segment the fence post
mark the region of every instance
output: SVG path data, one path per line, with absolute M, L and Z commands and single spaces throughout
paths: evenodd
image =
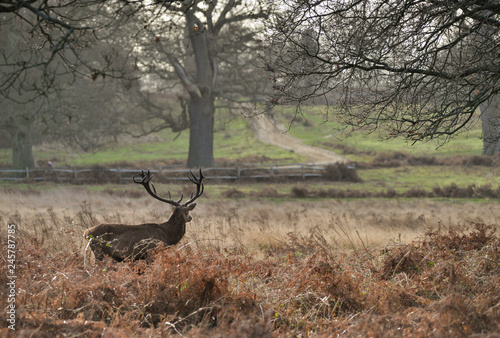
M 241 175 L 241 169 L 239 165 L 237 167 L 237 178 L 239 179 Z
M 26 178 L 29 179 L 30 178 L 29 175 L 29 167 L 26 167 Z
M 303 162 L 301 165 L 301 174 L 303 180 L 305 177 L 305 170 Z
M 272 164 L 270 167 L 270 175 L 273 176 L 274 174 L 274 169 Z
M 75 167 L 73 170 L 74 172 L 74 176 L 76 182 L 77 180 L 77 175 L 78 177 L 77 170 Z

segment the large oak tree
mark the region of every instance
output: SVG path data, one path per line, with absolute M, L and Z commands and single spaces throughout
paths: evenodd
M 86 121 L 70 112 L 79 110 L 74 101 L 72 109 L 50 106 L 47 102 L 69 105 L 72 96 L 60 92 L 81 76 L 95 80 L 141 76 L 147 79 L 141 82 L 144 90 L 115 95 L 123 101 L 137 99 L 133 104 L 120 103 L 124 109 L 118 119 L 120 123 L 129 121 L 144 133 L 167 128 L 178 131 L 187 127 L 191 131 L 187 166 L 213 166 L 213 132 L 216 101 L 225 104 L 249 100 L 264 89 L 263 74 L 250 65 L 251 51 L 255 49 L 255 29 L 251 23 L 258 19 L 267 17 L 270 5 L 260 1 L 224 0 L 201 1 L 197 0 L 173 1 L 82 1 L 0 1 L 0 15 L 6 28 L 20 33 L 5 39 L 13 48 L 2 53 L 0 87 L 0 95 L 6 100 L 19 105 L 9 117 L 8 121 L 27 121 L 31 124 L 38 120 L 49 121 L 54 125 L 61 120 Z M 176 114 L 172 107 L 162 107 L 154 97 L 155 91 L 157 96 L 180 97 L 181 114 Z M 39 109 L 30 108 L 28 113 L 22 113 L 27 102 L 38 103 Z M 132 57 L 135 68 L 131 68 L 124 55 Z M 32 166 L 33 162 L 25 161 L 19 167 Z M 14 124 L 3 123 L 4 127 L 14 130 Z M 121 57 L 115 57 L 116 50 L 121 50 Z M 28 141 L 23 149 L 32 149 Z M 108 47 L 96 49 L 96 45 Z M 157 125 L 151 124 L 151 118 Z
M 234 0 L 221 0 L 204 1 L 194 0 L 171 3 L 164 7 L 159 1 L 158 8 L 151 8 L 147 18 L 155 17 L 145 23 L 137 36 L 140 47 L 139 67 L 143 73 L 153 75 L 152 80 L 161 91 L 177 94 L 184 99 L 187 105 L 188 118 L 179 121 L 189 121 L 190 139 L 187 167 L 206 166 L 214 166 L 213 145 L 214 119 L 216 104 L 229 104 L 248 101 L 262 94 L 265 87 L 266 74 L 250 64 L 256 46 L 254 22 L 258 19 L 268 18 L 269 6 L 265 6 L 262 2 Z

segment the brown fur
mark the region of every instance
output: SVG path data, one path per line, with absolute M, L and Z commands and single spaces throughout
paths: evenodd
M 101 260 L 107 255 L 118 261 L 122 261 L 126 258 L 133 260 L 146 258 L 148 252 L 156 247 L 160 241 L 167 245 L 175 245 L 182 239 L 185 233 L 186 225 L 192 218 L 189 212 L 193 210 L 197 203 L 186 206 L 181 205 L 175 207 L 168 221 L 160 224 L 149 223 L 138 225 L 112 224 L 101 224 L 86 230 L 84 234 L 84 238 L 90 241 L 90 246 L 95 255 L 96 259 Z
M 84 238 L 89 240 L 89 244 L 95 255 L 96 259 L 101 260 L 107 255 L 118 261 L 122 261 L 126 258 L 133 260 L 146 258 L 148 252 L 156 247 L 158 243 L 162 242 L 168 245 L 175 245 L 181 240 L 185 233 L 185 224 L 193 219 L 189 214 L 196 205 L 194 201 L 203 194 L 204 186 L 202 182 L 204 177 L 200 168 L 199 175 L 199 179 L 190 171 L 191 176 L 188 176 L 189 180 L 196 185 L 197 189 L 196 194 L 192 194 L 188 201 L 181 205 L 182 195 L 179 201 L 172 200 L 169 193 L 169 199 L 163 198 L 157 195 L 154 187 L 150 182 L 153 176 L 148 169 L 147 174 L 143 171 L 133 176 L 133 181 L 138 184 L 141 184 L 151 196 L 163 202 L 174 206 L 172 214 L 167 222 L 159 224 L 150 223 L 138 225 L 114 224 L 100 224 L 89 229 L 84 232 Z

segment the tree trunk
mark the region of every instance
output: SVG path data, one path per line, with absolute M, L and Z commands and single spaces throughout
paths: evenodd
M 181 76 L 184 84 L 190 95 L 189 109 L 190 123 L 190 140 L 187 166 L 191 168 L 196 167 L 212 167 L 214 163 L 213 150 L 214 119 L 215 111 L 215 96 L 214 92 L 215 80 L 215 76 L 214 69 L 215 59 L 210 50 L 210 43 L 211 35 L 203 26 L 202 22 L 190 11 L 186 11 L 187 29 L 190 35 L 190 39 L 194 54 L 194 58 L 196 66 L 196 73 L 195 84 L 189 76 Z
M 12 138 L 12 153 L 13 163 L 14 169 L 21 170 L 28 168 L 35 168 L 35 163 L 32 150 L 32 137 L 31 132 L 32 120 L 23 120 L 18 122 L 14 128 Z
M 209 93 L 202 93 L 202 97 L 191 96 L 191 99 L 189 105 L 190 127 L 190 138 L 188 160 L 187 165 L 189 168 L 200 167 L 211 167 L 214 165 L 213 149 L 214 111 L 215 113 L 214 96 Z
M 481 104 L 480 108 L 482 113 L 481 116 L 483 136 L 483 155 L 492 155 L 500 153 L 500 95 L 495 95 L 492 99 Z

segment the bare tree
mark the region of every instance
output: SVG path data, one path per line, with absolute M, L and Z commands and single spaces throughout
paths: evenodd
M 22 104 L 42 96 L 46 104 L 51 94 L 62 97 L 58 92 L 79 77 L 86 77 L 92 80 L 131 77 L 130 73 L 116 64 L 112 51 L 117 50 L 138 60 L 135 70 L 143 73 L 142 90 L 133 92 L 138 101 L 133 107 L 136 114 L 143 117 L 139 124 L 136 117 L 125 115 L 118 122 L 137 127 L 127 130 L 137 135 L 168 128 L 178 132 L 188 127 L 190 131 L 188 167 L 213 165 L 213 134 L 216 99 L 223 104 L 248 100 L 257 93 L 261 95 L 263 86 L 256 85 L 265 74 L 249 64 L 250 51 L 255 48 L 255 28 L 247 23 L 267 17 L 270 6 L 263 1 L 221 0 L 205 1 L 197 0 L 148 2 L 144 1 L 101 1 L 85 0 L 64 2 L 40 1 L 0 1 L 0 16 L 20 33 L 15 39 L 7 38 L 13 49 L 0 55 L 0 97 Z M 107 54 L 96 52 L 95 43 L 111 46 Z M 178 101 L 172 106 L 163 104 L 165 100 L 158 100 L 158 96 Z M 19 101 L 16 92 L 33 93 Z M 13 110 L 14 119 L 19 121 L 21 107 Z M 60 111 L 46 106 L 36 111 Z M 28 119 L 33 122 L 41 118 L 38 113 Z M 130 99 L 130 92 L 121 96 Z M 56 122 L 60 118 L 50 118 Z M 63 84 L 62 75 L 66 77 Z
M 273 72 L 274 91 L 270 100 L 274 104 L 296 104 L 299 112 L 303 102 L 312 103 L 321 98 L 330 106 L 328 113 L 333 112 L 351 129 L 373 131 L 383 125 L 382 135 L 388 138 L 401 136 L 411 142 L 433 139 L 446 141 L 458 132 L 465 130 L 475 122 L 475 109 L 495 99 L 500 91 L 500 34 L 500 5 L 494 0 L 408 1 L 376 0 L 319 1 L 287 1 L 272 19 L 265 49 L 261 52 L 265 67 Z M 500 110 L 492 108 L 489 118 L 483 120 L 484 139 L 497 144 L 495 152 L 499 151 L 500 127 L 491 123 L 499 118 Z
M 263 79 L 265 74 L 254 67 L 248 62 L 249 55 L 255 47 L 255 29 L 249 25 L 252 21 L 268 17 L 269 6 L 261 2 L 234 0 L 221 1 L 217 0 L 209 1 L 193 0 L 164 5 L 160 1 L 146 17 L 151 19 L 141 27 L 145 27 L 136 35 L 142 47 L 139 68 L 144 72 L 151 75 L 152 81 L 160 88 L 160 92 L 169 92 L 183 98 L 189 119 L 190 140 L 187 167 L 213 166 L 213 135 L 216 100 L 224 102 L 247 101 L 257 94 L 262 95 L 262 87 L 259 93 L 251 82 L 260 74 Z M 186 118 L 180 118 L 179 125 L 186 122 Z
M 190 222 L 192 218 L 189 214 L 196 205 L 195 200 L 203 194 L 204 188 L 202 181 L 204 177 L 200 168 L 199 178 L 197 178 L 191 173 L 190 179 L 197 187 L 196 194 L 191 196 L 184 204 L 180 204 L 183 198 L 177 201 L 172 200 L 169 193 L 168 200 L 157 195 L 154 186 L 150 184 L 152 176 L 148 170 L 147 174 L 143 172 L 134 176 L 134 182 L 143 185 L 148 193 L 155 198 L 163 202 L 173 205 L 174 209 L 170 217 L 166 222 L 159 224 L 150 223 L 138 225 L 112 224 L 103 224 L 97 225 L 85 231 L 84 238 L 90 241 L 90 246 L 98 260 L 102 260 L 107 255 L 118 261 L 128 258 L 133 260 L 146 258 L 148 252 L 155 248 L 157 244 L 161 242 L 167 245 L 176 245 L 183 237 L 186 230 L 186 223 Z
M 123 23 L 124 19 L 117 15 L 113 15 L 113 11 L 124 11 L 126 6 L 114 6 L 104 1 L 83 0 L 79 1 L 60 2 L 56 1 L 0 1 L 0 15 L 2 34 L 2 49 L 0 53 L 0 95 L 6 98 L 12 97 L 13 93 L 20 90 L 31 93 L 31 97 L 24 98 L 17 102 L 26 102 L 33 99 L 33 95 L 43 96 L 51 91 L 57 77 L 66 74 L 90 76 L 106 75 L 110 77 L 118 75 L 107 64 L 97 68 L 87 60 L 84 55 L 93 41 L 105 39 L 113 29 Z M 34 86 L 31 82 L 35 74 L 39 81 Z
M 96 41 L 106 41 L 109 37 L 109 33 L 124 21 L 119 16 L 111 15 L 114 8 L 105 2 L 83 0 L 66 2 L 48 1 L 0 1 L 0 89 L 1 112 L 0 119 L 0 128 L 5 129 L 12 138 L 13 163 L 15 168 L 22 169 L 35 166 L 32 150 L 31 129 L 33 125 L 56 121 L 66 114 L 69 109 L 63 110 L 57 105 L 67 89 L 73 85 L 77 79 L 85 77 L 94 80 L 98 78 L 123 78 L 127 76 L 124 66 L 126 62 L 117 62 L 112 49 L 92 54 L 90 45 L 95 52 Z

